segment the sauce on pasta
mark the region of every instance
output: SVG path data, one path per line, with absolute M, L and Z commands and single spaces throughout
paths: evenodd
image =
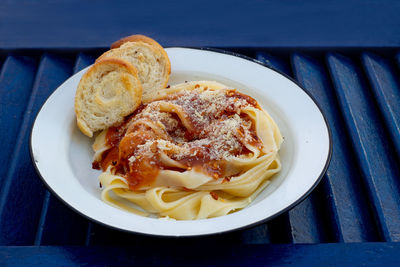
M 260 107 L 255 99 L 214 81 L 194 81 L 175 85 L 169 88 L 159 89 L 156 93 L 142 97 L 143 104 L 132 114 L 126 117 L 121 124 L 103 131 L 97 136 L 93 145 L 94 157 L 93 167 L 104 171 L 98 176 L 102 186 L 101 193 L 102 200 L 113 206 L 139 215 L 180 220 L 206 219 L 225 215 L 248 206 L 269 183 L 269 179 L 282 169 L 278 153 L 283 140 L 277 125 L 267 112 Z
M 109 128 L 106 135 L 106 144 L 109 148 L 102 155 L 98 161 L 93 162 L 93 168 L 100 168 L 104 171 L 110 168 L 117 174 L 125 178 L 128 182 L 130 190 L 139 190 L 151 187 L 160 170 L 172 170 L 180 172 L 193 169 L 206 174 L 216 179 L 221 178 L 225 172 L 226 162 L 230 157 L 250 154 L 251 152 L 245 147 L 246 143 L 261 149 L 263 145 L 257 136 L 255 126 L 249 116 L 239 112 L 245 107 L 249 106 L 257 109 L 261 109 L 256 100 L 235 90 L 204 90 L 200 91 L 175 93 L 163 99 L 151 102 L 138 108 L 135 113 L 127 117 L 121 125 Z M 161 150 L 181 166 L 170 166 L 161 160 Z M 173 107 L 167 110 L 166 106 Z M 174 149 L 168 150 L 172 145 Z M 217 198 L 214 193 L 213 198 Z

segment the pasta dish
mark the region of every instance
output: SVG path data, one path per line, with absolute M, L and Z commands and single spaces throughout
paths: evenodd
M 105 129 L 96 137 L 93 147 L 95 153 L 93 167 L 102 170 L 99 180 L 102 186 L 102 199 L 113 206 L 145 216 L 151 215 L 182 220 L 203 219 L 225 215 L 245 207 L 268 185 L 270 177 L 280 171 L 281 165 L 278 152 L 283 139 L 276 124 L 266 111 L 261 108 L 256 100 L 236 90 L 215 82 L 205 81 L 185 83 L 162 89 L 153 94 L 144 96 L 141 106 L 124 120 L 122 124 Z

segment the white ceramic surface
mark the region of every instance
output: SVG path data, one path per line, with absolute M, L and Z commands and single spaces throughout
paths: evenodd
M 218 233 L 245 227 L 273 217 L 293 206 L 301 200 L 315 187 L 326 168 L 330 157 L 330 137 L 328 128 L 323 116 L 314 101 L 296 84 L 282 75 L 256 62 L 229 54 L 206 50 L 183 48 L 166 48 L 171 62 L 172 70 L 169 85 L 192 80 L 214 80 L 233 87 L 255 98 L 263 108 L 267 110 L 277 123 L 285 139 L 280 152 L 283 167 L 281 172 L 273 178 L 271 183 L 250 206 L 240 211 L 222 217 L 193 221 L 177 221 L 143 217 L 123 211 L 108 205 L 101 200 L 98 178 L 100 172 L 91 168 L 93 153 L 91 147 L 93 140 L 81 134 L 75 123 L 74 106 L 74 94 L 79 81 L 86 68 L 64 82 L 47 100 L 37 117 L 31 134 L 31 151 L 34 163 L 40 175 L 51 191 L 76 211 L 91 219 L 109 226 L 124 230 L 141 233 L 165 236 L 191 236 Z

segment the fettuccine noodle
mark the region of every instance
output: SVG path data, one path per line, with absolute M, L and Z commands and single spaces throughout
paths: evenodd
M 93 167 L 104 170 L 99 179 L 103 188 L 101 197 L 107 203 L 121 209 L 145 216 L 150 214 L 180 220 L 202 219 L 221 216 L 246 207 L 269 184 L 269 178 L 281 170 L 281 165 L 278 152 L 283 139 L 276 124 L 266 111 L 262 109 L 254 99 L 222 84 L 206 81 L 198 81 L 176 85 L 146 96 L 141 107 L 125 119 L 121 125 L 105 130 L 98 135 L 93 146 L 95 153 Z

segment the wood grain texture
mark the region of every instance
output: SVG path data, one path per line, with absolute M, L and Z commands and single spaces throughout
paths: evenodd
M 76 213 L 59 200 L 48 191 L 46 191 L 42 207 L 40 220 L 38 225 L 34 245 L 81 245 L 85 243 L 87 238 L 87 233 L 90 222 L 87 219 Z M 94 57 L 81 53 L 77 57 L 73 69 L 73 74 L 88 66 L 94 62 Z M 69 73 L 71 65 L 65 65 L 65 71 Z
M 398 159 L 400 159 L 400 85 L 398 77 L 399 74 L 389 60 L 372 53 L 363 53 L 362 58 L 362 62 L 371 86 L 372 92 L 381 112 L 383 117 L 395 149 Z
M 349 0 L 345 1 L 281 1 L 277 0 L 263 1 L 252 0 L 248 1 L 215 1 L 207 0 L 195 2 L 179 1 L 144 1 L 136 2 L 117 0 L 111 3 L 105 0 L 96 1 L 95 5 L 90 0 L 24 1 L 4 1 L 0 9 L 0 48 L 5 49 L 30 48 L 69 48 L 73 49 L 107 47 L 113 42 L 125 36 L 142 33 L 156 39 L 164 46 L 198 46 L 231 47 L 316 48 L 343 47 L 347 48 L 368 47 L 380 47 L 384 48 L 397 47 L 400 43 L 400 16 L 399 18 L 400 5 L 398 1 Z
M 9 165 L 11 159 L 10 155 L 12 154 L 14 146 L 16 142 L 16 136 L 21 126 L 21 122 L 27 105 L 37 69 L 37 63 L 33 58 L 9 55 L 6 59 L 0 74 L 0 141 L 0 150 L 4 156 L 0 156 L 0 166 L 4 166 L 0 170 L 0 184 L 4 182 L 4 177 L 7 173 L 7 169 L 5 166 Z
M 275 219 L 272 220 L 269 224 L 271 233 L 272 241 L 278 243 L 313 243 L 328 242 L 327 238 L 325 226 L 321 221 L 322 217 L 317 210 L 318 195 L 314 192 L 301 203 L 291 210 Z M 292 78 L 292 72 L 291 67 L 288 62 L 279 57 L 275 57 L 266 53 L 257 53 L 257 59 L 272 68 Z
M 271 67 L 296 78 L 316 99 L 323 109 L 332 128 L 334 152 L 331 165 L 321 183 L 305 201 L 290 211 L 268 222 L 255 227 L 230 233 L 196 238 L 161 238 L 130 234 L 107 228 L 87 220 L 76 214 L 46 191 L 35 172 L 29 156 L 28 141 L 31 126 L 34 118 L 45 99 L 63 81 L 82 68 L 92 63 L 98 52 L 92 49 L 89 53 L 66 53 L 44 54 L 38 62 L 37 52 L 23 56 L 16 54 L 5 57 L 0 76 L 0 91 L 2 107 L 0 118 L 2 125 L 8 125 L 10 135 L 3 131 L 1 147 L 6 153 L 0 153 L 0 161 L 10 165 L 1 179 L 0 204 L 0 244 L 7 245 L 109 245 L 122 246 L 138 244 L 161 247 L 168 247 L 171 242 L 183 246 L 218 244 L 223 247 L 230 245 L 281 243 L 360 242 L 397 240 L 398 200 L 395 159 L 390 155 L 396 155 L 393 137 L 396 133 L 379 101 L 385 102 L 389 98 L 378 95 L 396 91 L 395 75 L 400 71 L 388 60 L 375 54 L 364 54 L 360 66 L 349 58 L 329 53 L 327 65 L 315 53 L 280 53 L 243 50 Z M 392 105 L 391 116 L 396 119 L 396 106 Z M 371 168 L 378 165 L 384 168 Z
M 386 241 L 400 241 L 400 226 L 399 222 L 400 214 L 400 205 L 399 174 L 398 165 L 392 155 L 389 138 L 385 130 L 384 120 L 381 117 L 359 69 L 352 59 L 338 54 L 328 54 L 327 61 L 341 109 L 344 115 L 345 122 L 352 141 L 352 145 L 356 153 L 355 162 L 352 164 L 359 164 L 363 180 L 368 193 L 369 203 L 373 209 L 373 213 L 380 229 L 382 238 Z
M 17 135 L 15 146 L 11 154 L 0 154 L 11 158 L 0 192 L 0 243 L 4 245 L 26 245 L 33 244 L 36 233 L 36 228 L 40 218 L 40 211 L 42 208 L 42 202 L 45 192 L 44 186 L 36 173 L 31 161 L 29 149 L 29 138 L 34 119 L 40 108 L 50 94 L 70 75 L 70 71 L 65 71 L 66 65 L 69 64 L 68 60 L 49 54 L 44 54 L 41 59 L 32 89 L 29 100 L 26 104 L 23 118 L 21 118 L 21 126 Z M 11 123 L 13 118 L 8 118 Z
M 125 266 L 189 266 L 238 266 L 360 266 L 398 266 L 400 251 L 400 243 L 366 243 L 298 245 L 245 245 L 235 246 L 231 245 L 221 246 L 210 243 L 207 247 L 207 252 L 202 257 L 198 257 L 198 251 L 205 248 L 198 245 L 194 245 L 190 247 L 177 245 L 165 247 L 155 253 L 154 246 L 136 244 L 129 247 L 72 247 L 68 246 L 58 247 L 53 246 L 45 247 L 0 247 L 0 265 L 5 266 Z
M 295 76 L 301 85 L 316 99 L 326 116 L 331 128 L 334 147 L 330 165 L 321 184 L 323 188 L 323 195 L 328 209 L 323 212 L 329 218 L 328 220 L 333 228 L 331 231 L 335 236 L 335 241 L 340 242 L 355 242 L 378 241 L 377 237 L 374 233 L 375 228 L 373 219 L 369 213 L 368 208 L 364 205 L 368 200 L 365 196 L 356 166 L 351 163 L 353 151 L 349 145 L 346 134 L 342 134 L 344 126 L 341 117 L 341 113 L 337 105 L 337 101 L 330 84 L 327 73 L 322 62 L 312 57 L 301 54 L 294 53 L 291 58 L 294 70 Z

